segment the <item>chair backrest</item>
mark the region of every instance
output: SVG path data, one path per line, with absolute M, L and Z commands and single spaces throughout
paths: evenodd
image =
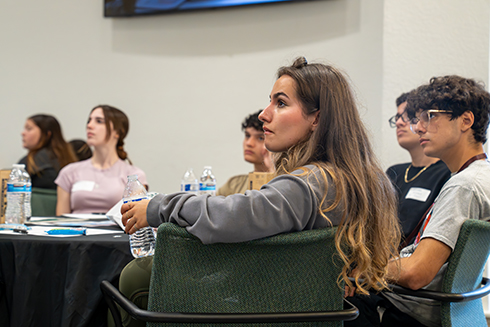
M 464 293 L 479 288 L 482 278 L 484 267 L 490 253 L 490 222 L 472 219 L 468 219 L 463 224 L 455 248 L 449 259 L 447 270 L 444 276 L 442 291 L 446 293 Z M 477 299 L 466 302 L 442 302 L 441 313 L 442 326 L 487 326 L 481 299 Z
M 32 216 L 56 216 L 57 191 L 52 189 L 32 188 L 31 201 L 31 206 Z
M 148 310 L 157 312 L 226 313 L 299 312 L 307 311 L 343 310 L 343 285 L 337 282 L 342 266 L 334 241 L 336 229 L 332 228 L 283 234 L 264 239 L 240 243 L 215 244 L 205 245 L 185 229 L 174 224 L 163 224 L 159 227 L 151 279 Z M 342 322 L 328 322 L 305 324 L 294 323 L 290 325 L 342 326 Z M 172 326 L 168 324 L 148 323 L 148 326 Z M 266 326 L 275 326 L 280 324 L 262 324 Z

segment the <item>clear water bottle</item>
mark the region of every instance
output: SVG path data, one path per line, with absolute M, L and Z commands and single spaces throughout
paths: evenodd
M 184 192 L 188 192 L 193 193 L 197 195 L 199 192 L 199 183 L 197 178 L 194 173 L 192 168 L 188 168 L 184 175 L 183 176 L 181 182 L 181 191 Z
M 200 195 L 207 194 L 212 195 L 212 196 L 216 195 L 216 180 L 213 174 L 212 173 L 212 167 L 210 166 L 205 166 L 202 174 L 200 178 L 199 191 Z
M 155 234 L 152 227 L 144 227 L 130 235 L 130 246 L 132 255 L 136 258 L 150 256 L 154 254 L 155 244 Z M 138 179 L 137 175 L 128 175 L 128 181 L 123 194 L 123 203 L 134 202 L 140 201 L 149 198 L 145 188 Z
M 25 169 L 24 165 L 21 166 L 23 166 L 21 170 L 24 177 L 25 183 L 26 181 L 25 200 L 25 210 L 26 220 L 29 221 L 32 215 L 31 203 L 32 187 L 31 178 L 29 174 Z
M 23 224 L 30 219 L 31 213 L 31 205 L 30 201 L 31 189 L 31 180 L 29 174 L 24 170 L 25 164 L 14 164 L 7 183 L 7 206 L 5 216 L 6 223 L 15 224 Z

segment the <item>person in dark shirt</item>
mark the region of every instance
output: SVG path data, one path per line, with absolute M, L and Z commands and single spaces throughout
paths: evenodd
M 28 154 L 19 161 L 20 164 L 24 164 L 31 178 L 32 187 L 39 188 L 56 189 L 56 185 L 54 182 L 61 168 L 72 162 L 77 161 L 77 158 L 71 146 L 64 140 L 60 124 L 54 116 L 43 114 L 38 114 L 30 117 L 26 120 L 22 134 L 23 147 L 28 150 Z
M 69 143 L 72 147 L 79 161 L 85 160 L 91 158 L 92 156 L 92 151 L 90 147 L 84 140 L 78 139 L 74 139 L 69 142 Z
M 442 187 L 449 178 L 451 174 L 445 163 L 438 158 L 429 157 L 425 155 L 419 141 L 419 136 L 411 131 L 409 121 L 405 110 L 409 93 L 405 93 L 396 99 L 397 110 L 397 114 L 390 118 L 389 122 L 391 127 L 396 129 L 397 140 L 400 146 L 408 151 L 412 160 L 408 163 L 399 164 L 389 167 L 386 172 L 389 177 L 392 181 L 397 192 L 399 203 L 398 215 L 402 229 L 402 248 L 412 242 L 418 229 L 417 227 L 425 213 L 432 204 L 439 193 Z

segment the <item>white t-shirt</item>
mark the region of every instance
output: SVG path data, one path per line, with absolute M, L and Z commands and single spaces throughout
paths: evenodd
M 446 183 L 435 200 L 432 212 L 432 216 L 421 238 L 433 238 L 447 245 L 453 250 L 458 238 L 461 227 L 465 220 L 470 219 L 490 220 L 490 163 L 486 160 L 476 160 L 461 172 L 453 175 Z M 440 302 L 391 293 L 383 293 L 399 310 L 406 313 L 428 326 L 440 326 Z M 442 267 L 432 282 L 423 289 L 442 291 L 442 278 L 447 267 L 447 262 Z M 408 258 L 415 250 L 417 245 L 413 244 L 403 248 L 399 256 Z
M 136 174 L 142 184 L 147 185 L 146 175 L 142 170 L 122 160 L 118 160 L 114 165 L 106 169 L 98 169 L 93 166 L 90 159 L 70 164 L 64 167 L 60 172 L 55 182 L 60 187 L 64 190 L 70 193 L 70 204 L 72 213 L 105 213 L 121 199 L 127 182 L 127 176 Z

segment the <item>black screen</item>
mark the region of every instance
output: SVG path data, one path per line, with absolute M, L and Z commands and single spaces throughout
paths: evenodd
M 104 0 L 104 17 L 119 17 L 156 14 L 170 12 L 203 9 L 238 6 L 283 2 L 302 1 L 300 0 Z

